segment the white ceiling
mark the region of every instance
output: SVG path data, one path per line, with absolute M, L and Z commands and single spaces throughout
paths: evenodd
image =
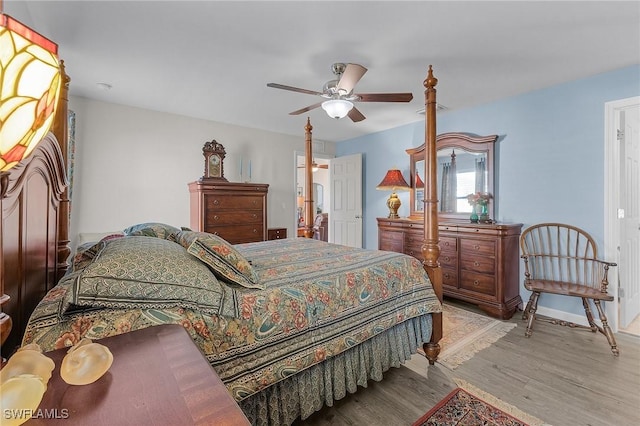
M 148 1 L 4 1 L 4 11 L 57 42 L 71 79 L 71 95 L 272 131 L 303 137 L 306 116 L 311 118 L 315 140 L 339 141 L 425 119 L 415 112 L 424 106 L 423 81 L 430 63 L 438 80 L 438 102 L 452 110 L 468 107 L 640 63 L 640 1 L 613 2 L 575 1 L 568 2 L 400 1 L 355 2 L 302 1 L 292 2 Z M 321 92 L 323 83 L 333 78 L 330 67 L 333 62 L 355 62 L 369 69 L 354 91 L 359 93 L 412 92 L 415 98 L 409 104 L 383 103 L 360 103 L 356 106 L 368 118 L 360 123 L 330 119 L 320 108 L 296 117 L 287 113 L 321 101 L 319 97 L 266 87 L 269 81 Z M 96 83 L 112 84 L 110 91 L 100 90 Z

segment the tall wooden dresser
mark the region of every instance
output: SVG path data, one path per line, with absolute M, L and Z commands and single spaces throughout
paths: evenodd
M 490 315 L 504 320 L 512 317 L 516 309 L 522 302 L 519 292 L 519 240 L 522 224 L 508 224 L 504 223 L 484 224 L 461 222 L 439 223 L 440 251 L 439 259 L 443 274 L 443 290 L 445 295 L 475 304 Z M 380 250 L 394 251 L 411 255 L 422 260 L 421 248 L 424 234 L 424 223 L 420 220 L 378 218 L 378 246 Z
M 189 183 L 190 201 L 190 226 L 194 230 L 216 234 L 233 244 L 262 241 L 267 240 L 267 202 L 268 184 L 228 182 L 203 178 L 197 181 Z

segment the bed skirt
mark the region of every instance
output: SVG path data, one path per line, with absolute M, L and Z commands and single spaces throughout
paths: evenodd
M 240 406 L 253 425 L 290 425 L 299 417 L 304 420 L 324 406 L 332 406 L 334 400 L 342 399 L 348 393 L 355 393 L 358 386 L 367 387 L 368 380 L 381 381 L 384 373 L 392 367 L 398 367 L 421 347 L 423 342 L 429 342 L 432 331 L 432 315 L 424 315 L 406 321 L 338 355 L 279 382 L 239 402 Z

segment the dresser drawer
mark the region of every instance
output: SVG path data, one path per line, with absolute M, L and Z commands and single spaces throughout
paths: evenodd
M 461 259 L 461 268 L 467 270 L 474 272 L 478 272 L 493 275 L 495 272 L 495 259 L 492 257 L 475 256 Z
M 385 231 L 380 230 L 379 243 L 379 250 L 392 251 L 402 253 L 404 252 L 403 248 L 404 236 L 403 232 Z
M 285 228 L 269 228 L 267 232 L 268 232 L 267 240 L 287 239 L 287 229 Z
M 234 210 L 234 214 L 238 210 L 244 210 L 242 209 L 251 210 L 262 209 L 264 197 L 259 195 L 242 195 L 220 194 L 205 194 L 205 205 L 206 211 L 215 210 Z
M 442 269 L 443 281 L 443 285 L 449 286 L 452 287 L 457 287 L 458 283 L 458 279 L 457 268 L 451 268 L 443 266 Z
M 439 245 L 440 247 L 441 253 L 447 253 L 456 252 L 457 250 L 457 240 L 456 238 L 448 237 L 442 237 L 441 236 Z
M 439 261 L 442 267 L 447 267 L 452 268 L 456 270 L 458 269 L 458 262 L 457 253 L 450 253 L 446 252 L 440 254 Z
M 463 256 L 470 256 L 472 257 L 478 255 L 491 256 L 495 256 L 495 241 L 491 240 L 462 239 L 461 238 L 460 245 Z
M 421 232 L 414 232 L 410 231 L 405 234 L 405 242 L 407 246 L 414 246 L 421 247 L 424 241 L 424 234 Z
M 218 226 L 209 226 L 205 228 L 205 232 L 211 233 L 221 237 L 230 243 L 233 244 L 252 242 L 264 241 L 263 228 L 262 224 L 255 224 L 253 225 Z
M 415 257 L 420 260 L 423 260 L 422 252 L 422 248 L 421 244 L 417 245 L 413 244 L 415 245 L 407 246 L 405 248 L 404 253 L 409 255 Z
M 478 293 L 494 296 L 496 295 L 495 286 L 495 277 L 463 270 L 461 272 L 460 288 Z
M 220 211 L 208 211 L 206 215 L 205 227 L 213 226 L 232 225 L 255 224 L 262 224 L 263 220 L 263 212 L 259 209 L 254 211 L 236 211 L 232 212 Z

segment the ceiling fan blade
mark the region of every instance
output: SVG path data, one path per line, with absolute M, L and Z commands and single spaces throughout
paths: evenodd
M 267 86 L 269 87 L 287 90 L 302 93 L 321 96 L 323 95 L 323 93 L 306 89 L 299 88 L 275 83 L 268 83 Z
M 354 122 L 358 122 L 363 120 L 366 118 L 357 108 L 353 107 L 349 112 L 348 115 L 350 119 Z
M 359 98 L 358 100 L 361 102 L 410 102 L 413 98 L 412 93 L 380 93 L 376 94 L 356 94 Z
M 344 90 L 347 94 L 350 93 L 358 82 L 367 71 L 367 68 L 360 65 L 356 64 L 349 63 L 341 77 L 337 87 L 340 90 Z
M 322 102 L 320 102 L 306 107 L 289 113 L 289 115 L 298 115 L 316 108 L 320 107 L 322 104 Z

